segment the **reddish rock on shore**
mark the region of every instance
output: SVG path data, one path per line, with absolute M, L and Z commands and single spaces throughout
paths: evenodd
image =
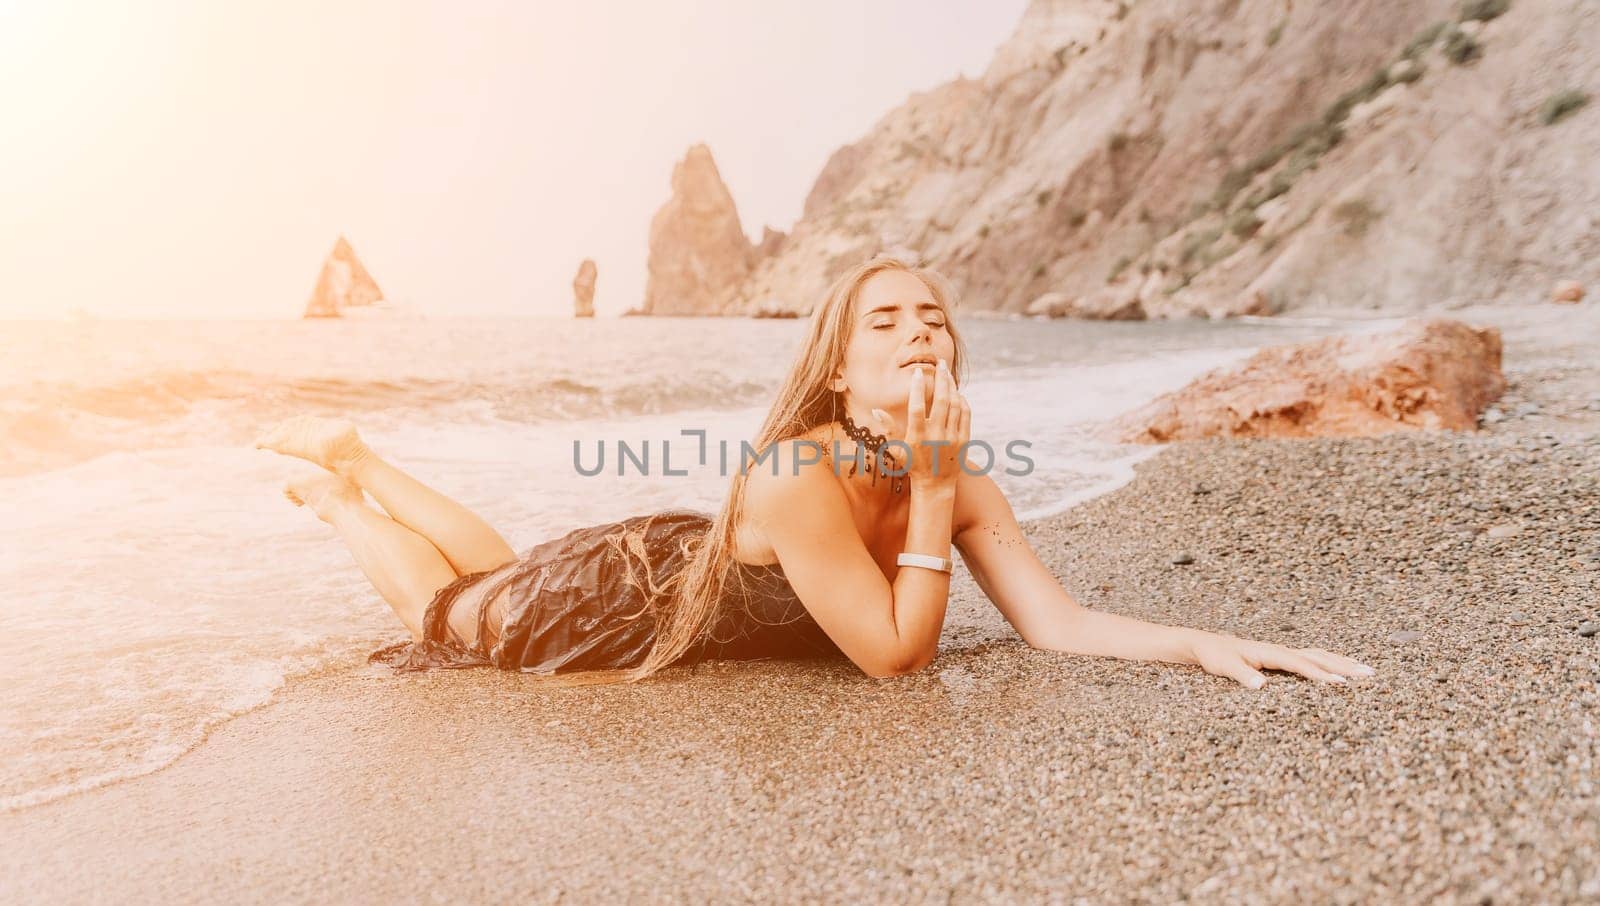
M 1585 292 L 1583 285 L 1576 281 L 1568 280 L 1557 283 L 1552 292 L 1552 300 L 1561 303 L 1578 303 L 1584 298 Z
M 1154 443 L 1216 437 L 1287 437 L 1368 436 L 1410 429 L 1475 429 L 1479 413 L 1504 391 L 1500 331 L 1443 319 L 1411 321 L 1390 333 L 1335 337 L 1309 343 L 1262 350 L 1240 365 L 1210 371 L 1175 393 L 1167 394 L 1109 424 L 1106 436 L 1118 442 Z

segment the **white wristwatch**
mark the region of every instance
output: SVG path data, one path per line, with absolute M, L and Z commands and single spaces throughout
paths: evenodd
M 897 566 L 915 566 L 950 573 L 953 568 L 953 561 L 949 558 L 906 552 L 901 552 L 897 558 Z

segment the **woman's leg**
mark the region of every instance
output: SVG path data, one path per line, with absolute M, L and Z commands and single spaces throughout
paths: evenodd
M 255 446 L 306 459 L 350 480 L 371 495 L 394 520 L 430 541 L 460 575 L 495 568 L 518 557 L 508 543 L 486 522 L 459 503 L 425 485 L 380 458 L 365 445 L 350 422 L 313 416 L 297 416 L 280 423 L 261 437 Z
M 360 489 L 341 477 L 321 475 L 288 482 L 284 494 L 297 505 L 307 505 L 335 529 L 348 546 L 359 567 L 408 628 L 416 642 L 423 640 L 423 616 L 438 589 L 458 578 L 456 572 L 429 540 L 364 505 Z M 476 637 L 475 614 L 453 612 L 449 616 L 451 625 L 469 645 Z
M 517 554 L 499 533 L 480 517 L 461 504 L 424 484 L 366 449 L 362 456 L 343 465 L 339 473 L 371 495 L 395 521 L 426 537 L 446 558 L 457 572 L 462 575 L 495 568 L 517 558 Z

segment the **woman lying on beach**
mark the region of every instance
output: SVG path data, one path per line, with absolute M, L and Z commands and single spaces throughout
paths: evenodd
M 1187 664 L 1259 689 L 1272 668 L 1335 684 L 1373 668 L 1321 648 L 1297 648 L 1139 620 L 1081 607 L 1037 558 L 997 484 L 959 449 L 970 439 L 970 406 L 960 392 L 965 347 L 951 319 L 952 294 L 940 274 L 880 255 L 837 279 L 811 318 L 807 340 L 750 449 L 753 462 L 737 472 L 718 515 L 675 509 L 579 528 L 518 555 L 484 520 L 378 457 L 346 421 L 298 415 L 267 431 L 255 446 L 317 462 L 330 474 L 291 482 L 284 493 L 297 505 L 308 505 L 344 539 L 361 569 L 411 632 L 412 639 L 375 652 L 371 659 L 403 670 L 487 665 L 590 682 L 636 681 L 670 665 L 709 659 L 843 657 L 874 678 L 919 672 L 935 659 L 947 606 L 953 546 L 990 600 L 1031 647 L 1045 650 Z M 386 516 L 365 505 L 363 491 L 384 508 Z

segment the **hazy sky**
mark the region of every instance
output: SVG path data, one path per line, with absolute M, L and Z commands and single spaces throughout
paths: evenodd
M 71 2 L 0 0 L 0 317 L 61 317 L 76 306 L 104 317 L 298 317 L 335 236 L 344 232 L 388 296 L 434 314 L 558 314 L 570 311 L 572 277 L 584 256 L 599 264 L 596 305 L 602 315 L 619 313 L 642 298 L 649 219 L 669 196 L 672 165 L 698 140 L 708 144 L 753 240 L 766 224 L 789 229 L 822 163 L 908 96 L 962 74 L 977 77 L 1020 17 L 1026 0 L 897 0 L 790 3 L 712 0 L 561 3 Z

